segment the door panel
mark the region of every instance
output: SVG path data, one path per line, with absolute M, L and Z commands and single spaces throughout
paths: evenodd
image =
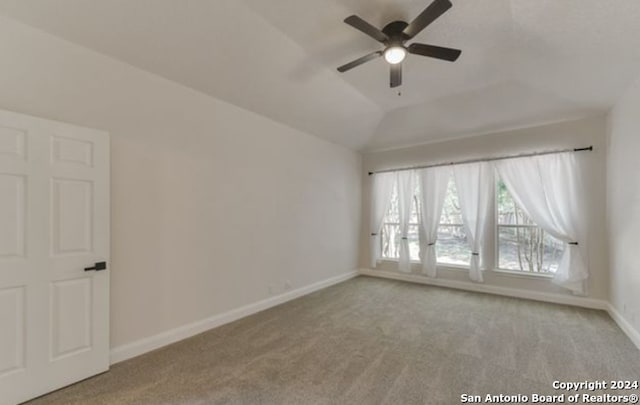
M 25 248 L 25 218 L 26 214 L 25 177 L 21 175 L 7 174 L 0 174 L 0 228 L 2 231 L 0 234 L 0 258 L 4 259 L 19 258 L 24 258 Z
M 92 182 L 84 180 L 60 179 L 53 178 L 52 183 L 52 232 L 51 239 L 53 255 L 88 253 L 92 252 L 92 247 L 93 225 L 92 227 L 93 201 Z
M 109 142 L 107 133 L 8 112 L 0 111 L 0 405 L 22 402 L 107 370 L 109 365 L 109 271 L 84 271 L 96 262 L 109 260 Z
M 0 378 L 9 374 L 23 370 L 25 365 L 25 322 L 24 287 L 16 287 L 0 290 L 0 333 L 0 362 Z
M 0 154 L 24 160 L 26 156 L 25 153 L 25 146 L 26 132 L 20 129 L 7 127 L 0 125 Z
M 52 136 L 52 161 L 54 164 L 59 163 L 63 163 L 91 167 L 93 166 L 93 143 L 74 139 L 57 136 Z
M 51 283 L 51 302 L 51 359 L 56 361 L 68 356 L 78 354 L 91 348 L 92 302 L 92 291 L 91 278 L 87 277 L 58 281 Z

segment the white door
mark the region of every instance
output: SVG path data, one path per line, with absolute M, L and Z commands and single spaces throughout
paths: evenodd
M 85 270 L 109 259 L 109 139 L 107 133 L 0 110 L 0 405 L 19 403 L 104 371 L 109 368 L 109 275 L 107 269 Z

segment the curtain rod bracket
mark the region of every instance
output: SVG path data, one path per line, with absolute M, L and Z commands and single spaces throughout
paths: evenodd
M 586 151 L 593 151 L 593 146 L 589 146 L 589 147 L 582 148 L 578 148 L 574 149 L 575 152 Z

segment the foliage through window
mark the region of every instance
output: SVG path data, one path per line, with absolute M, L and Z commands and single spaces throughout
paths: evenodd
M 464 228 L 457 190 L 453 175 L 449 180 L 442 213 L 438 230 L 438 237 L 436 245 L 437 257 L 437 262 L 443 264 L 463 265 L 468 266 L 470 262 L 470 252 L 468 243 Z
M 399 209 L 398 188 L 396 183 L 392 191 L 390 207 L 384 219 L 381 235 L 382 251 L 382 257 L 388 259 L 399 259 L 399 244 L 401 239 L 399 221 Z M 408 238 L 411 261 L 419 261 L 419 206 L 418 201 L 419 191 L 417 188 L 411 206 L 411 212 L 408 231 Z
M 564 250 L 564 243 L 545 232 L 533 222 L 521 208 L 517 206 L 504 183 L 498 179 L 496 197 L 497 212 L 496 235 L 496 267 L 500 270 L 516 271 L 526 273 L 553 274 L 557 269 Z M 454 177 L 451 176 L 448 183 L 446 196 L 438 229 L 438 237 L 436 245 L 437 259 L 438 264 L 468 266 L 470 261 L 470 252 L 464 226 Z M 389 210 L 385 216 L 381 232 L 382 258 L 397 260 L 399 256 L 400 234 L 398 189 L 396 184 L 393 188 Z M 419 222 L 420 214 L 419 202 L 420 190 L 417 185 L 412 203 L 408 233 L 410 256 L 411 261 L 419 261 Z
M 530 273 L 553 274 L 557 269 L 564 250 L 564 243 L 551 236 L 535 224 L 519 206 L 515 203 L 506 186 L 502 181 L 498 179 L 496 200 L 498 209 L 497 226 L 497 267 L 502 270 L 519 271 Z
M 437 261 L 442 264 L 469 265 L 470 253 L 464 229 L 455 183 L 452 175 L 448 184 L 448 189 L 438 230 L 438 240 L 436 245 L 437 253 Z M 381 235 L 382 251 L 382 257 L 388 259 L 399 259 L 399 243 L 401 239 L 399 224 L 399 205 L 397 185 L 394 185 L 391 197 L 390 207 L 384 219 Z M 417 186 L 412 204 L 408 236 L 410 255 L 411 261 L 419 261 L 419 214 L 419 196 L 420 190 Z

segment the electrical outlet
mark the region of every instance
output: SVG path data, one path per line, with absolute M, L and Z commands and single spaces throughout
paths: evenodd
M 284 285 L 284 287 L 285 291 L 293 289 L 292 288 L 292 284 L 289 280 L 285 280 Z

